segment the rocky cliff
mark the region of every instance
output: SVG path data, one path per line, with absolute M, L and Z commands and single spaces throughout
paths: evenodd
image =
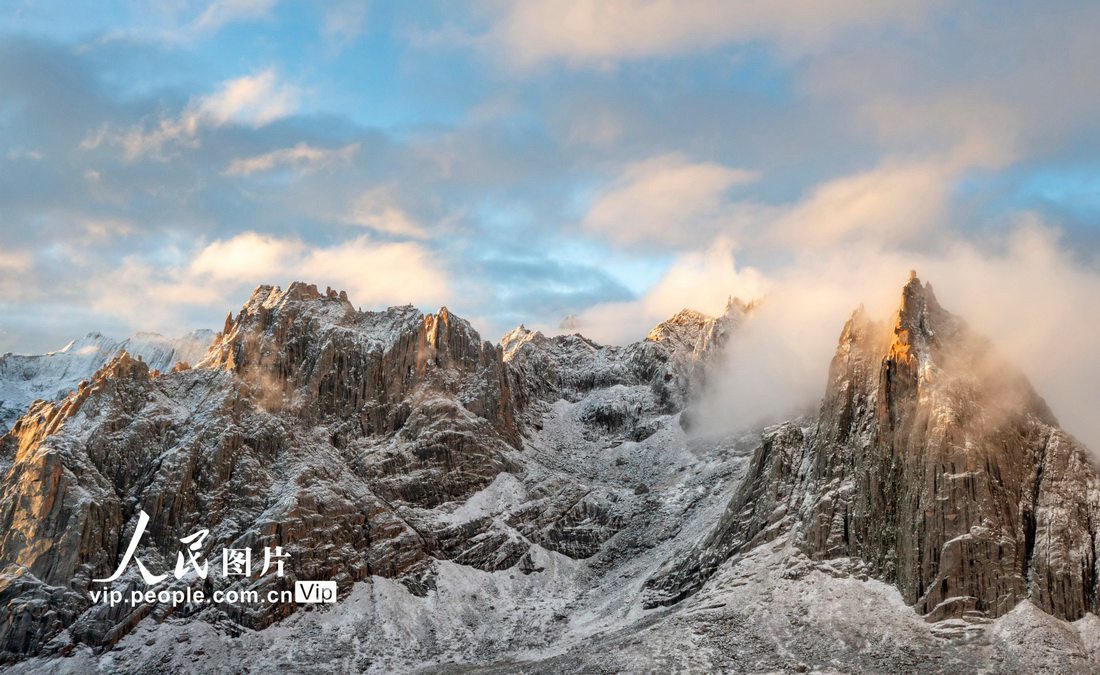
M 903 291 L 900 307 L 891 323 L 876 323 L 861 308 L 853 314 L 840 336 L 817 423 L 789 423 L 766 432 L 746 478 L 715 529 L 688 554 L 648 581 L 649 605 L 674 603 L 696 591 L 726 561 L 789 532 L 806 555 L 815 560 L 851 559 L 873 576 L 894 584 L 917 611 L 931 619 L 961 616 L 1002 616 L 1026 598 L 1056 617 L 1074 620 L 1097 610 L 1097 531 L 1100 521 L 1100 483 L 1091 457 L 1079 443 L 1060 429 L 1053 415 L 1022 374 L 998 357 L 992 345 L 939 305 L 932 289 L 913 276 Z
M 116 568 L 144 510 L 151 522 L 136 555 L 152 571 L 170 570 L 182 537 L 208 528 L 206 551 L 212 566 L 220 563 L 223 548 L 249 549 L 257 561 L 265 547 L 282 546 L 291 557 L 293 571 L 284 579 L 271 574 L 247 581 L 190 575 L 164 582 L 170 588 L 287 589 L 295 579 L 336 580 L 342 593 L 371 576 L 397 579 L 413 594 L 424 595 L 434 587 L 437 561 L 448 560 L 479 570 L 539 570 L 530 553 L 532 546 L 580 559 L 594 555 L 636 510 L 635 479 L 620 487 L 592 484 L 541 469 L 529 459 L 542 421 L 558 401 L 583 402 L 579 425 L 594 448 L 675 428 L 677 403 L 688 398 L 694 363 L 717 348 L 732 320 L 684 314 L 637 345 L 604 348 L 577 336 L 549 338 L 522 330 L 513 331 L 500 347 L 483 341 L 468 323 L 444 309 L 426 316 L 410 306 L 375 312 L 356 311 L 345 294 L 297 282 L 285 290 L 261 285 L 215 337 L 203 359 L 161 372 L 123 351 L 66 397 L 33 405 L 0 441 L 0 658 L 13 661 L 27 654 L 66 654 L 77 646 L 110 647 L 142 621 L 194 616 L 243 628 L 260 629 L 294 611 L 293 603 L 172 608 L 158 603 L 110 606 L 90 602 L 88 592 Z M 146 587 L 133 568 L 112 586 L 125 592 Z M 511 495 L 503 507 L 491 507 L 471 497 L 503 491 Z

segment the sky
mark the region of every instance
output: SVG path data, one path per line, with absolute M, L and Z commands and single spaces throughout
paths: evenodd
M 1087 2 L 795 0 L 557 0 L 442 2 L 242 0 L 139 2 L 58 2 L 0 1 L 0 351 L 43 353 L 93 329 L 120 337 L 141 329 L 173 334 L 221 324 L 257 284 L 304 280 L 346 291 L 364 310 L 409 303 L 431 311 L 445 304 L 492 340 L 519 323 L 552 331 L 570 314 L 583 333 L 612 344 L 642 338 L 652 325 L 685 306 L 717 314 L 729 296 L 770 299 L 774 320 L 753 339 L 774 348 L 758 377 L 773 384 L 817 387 L 846 315 L 861 302 L 888 314 L 911 267 L 933 282 L 943 303 L 989 335 L 1076 424 L 1073 431 L 1100 443 L 1087 418 L 1100 402 L 1100 361 L 1091 347 L 1100 318 L 1100 68 L 1100 4 Z M 811 370 L 788 365 L 823 360 Z

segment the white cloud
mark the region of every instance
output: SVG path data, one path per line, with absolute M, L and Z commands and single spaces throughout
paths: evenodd
M 909 269 L 916 269 L 923 280 L 931 282 L 942 305 L 987 337 L 1008 362 L 1022 369 L 1067 429 L 1081 438 L 1094 450 L 1100 451 L 1100 427 L 1094 415 L 1100 404 L 1100 359 L 1095 358 L 1093 327 L 1100 326 L 1100 273 L 1078 262 L 1058 241 L 1057 234 L 1030 217 L 1022 219 L 1006 237 L 972 242 L 955 241 L 928 253 L 903 252 L 871 241 L 802 252 L 787 265 L 768 274 L 764 300 L 731 343 L 726 373 L 708 380 L 715 384 L 701 415 L 715 429 L 779 421 L 797 413 L 815 409 L 824 391 L 827 369 L 844 322 L 859 304 L 864 304 L 872 317 L 888 320 L 897 306 Z
M 368 307 L 381 307 L 395 304 L 440 305 L 451 300 L 449 280 L 436 259 L 424 246 L 409 242 L 379 244 L 362 237 L 338 246 L 312 250 L 295 269 L 294 273 L 304 278 L 315 279 L 322 283 L 347 290 L 353 301 Z
M 954 175 L 947 167 L 934 163 L 903 164 L 887 162 L 871 170 L 830 180 L 818 186 L 803 200 L 775 212 L 762 237 L 788 247 L 800 248 L 856 239 L 891 242 L 896 245 L 920 240 L 929 241 L 944 220 L 948 210 L 950 182 Z
M 735 263 L 732 243 L 720 238 L 703 251 L 682 254 L 677 258 L 658 282 L 637 300 L 621 302 L 602 303 L 589 308 L 576 316 L 577 330 L 596 341 L 607 344 L 623 344 L 640 339 L 654 326 L 682 309 L 689 308 L 714 316 L 723 312 L 730 297 L 738 297 L 746 301 L 760 297 L 766 292 L 768 282 L 762 273 L 752 268 L 738 268 Z
M 418 243 L 382 243 L 362 236 L 329 246 L 313 246 L 294 238 L 283 238 L 246 231 L 228 239 L 215 241 L 188 255 L 175 251 L 164 252 L 164 257 L 180 259 L 179 264 L 167 266 L 153 264 L 146 259 L 131 256 L 111 271 L 96 275 L 88 286 L 93 309 L 127 321 L 133 328 L 179 332 L 183 316 L 197 308 L 214 316 L 238 305 L 255 286 L 264 283 L 284 283 L 299 280 L 345 290 L 352 301 L 370 309 L 411 302 L 423 306 L 437 306 L 451 300 L 449 277 L 427 249 Z
M 582 221 L 586 230 L 606 236 L 616 243 L 655 248 L 674 246 L 695 249 L 717 236 L 733 237 L 739 244 L 757 247 L 799 249 L 859 239 L 887 241 L 897 245 L 934 238 L 948 217 L 951 187 L 959 172 L 959 165 L 952 160 L 917 162 L 888 161 L 865 171 L 829 179 L 811 189 L 805 196 L 785 204 L 767 204 L 747 198 L 731 198 L 730 188 L 756 180 L 758 174 L 713 163 L 689 163 L 677 155 L 660 157 L 626 167 L 619 179 L 597 198 Z
M 357 153 L 360 147 L 357 142 L 334 149 L 317 148 L 304 143 L 299 143 L 292 147 L 283 148 L 266 153 L 249 157 L 234 159 L 226 170 L 227 175 L 247 176 L 268 171 L 281 167 L 290 167 L 305 173 L 346 163 Z
M 29 253 L 24 252 L 6 251 L 0 251 L 0 269 L 6 273 L 17 273 L 26 271 L 30 268 L 32 259 Z
M 489 44 L 507 51 L 510 58 L 503 61 L 517 67 L 529 67 L 546 61 L 562 61 L 575 65 L 608 65 L 622 61 L 695 52 L 731 42 L 773 38 L 796 52 L 817 47 L 856 27 L 889 23 L 906 23 L 921 18 L 934 3 L 911 1 L 846 0 L 825 3 L 814 0 L 778 0 L 771 2 L 732 2 L 723 0 L 526 0 L 507 3 L 488 36 Z
M 390 188 L 383 187 L 370 190 L 354 199 L 349 213 L 340 218 L 343 222 L 367 228 L 383 234 L 416 239 L 425 239 L 429 233 L 411 216 L 396 204 Z
M 305 245 L 295 240 L 286 240 L 251 232 L 246 232 L 225 240 L 216 241 L 203 248 L 189 265 L 189 276 L 196 279 L 235 280 L 261 279 L 285 268 L 287 261 L 302 258 Z
M 198 32 L 214 32 L 228 24 L 243 20 L 254 20 L 268 17 L 278 0 L 216 0 L 209 3 L 193 24 L 192 29 Z
M 216 127 L 230 122 L 260 127 L 294 112 L 297 108 L 299 93 L 296 87 L 278 83 L 274 69 L 268 69 L 251 76 L 244 76 L 224 82 L 216 93 L 199 99 L 193 106 L 198 116 L 209 120 Z
M 86 241 L 104 241 L 128 236 L 134 233 L 136 228 L 133 223 L 126 219 L 106 217 L 107 218 L 88 218 L 80 220 L 80 225 Z
M 364 0 L 342 0 L 328 3 L 323 12 L 321 32 L 325 38 L 342 43 L 350 42 L 361 36 L 364 31 L 369 7 L 368 3 Z
M 96 149 L 106 142 L 121 146 L 125 158 L 130 161 L 146 157 L 166 161 L 178 147 L 198 147 L 201 130 L 235 124 L 258 128 L 296 112 L 300 93 L 296 87 L 278 82 L 274 70 L 268 69 L 254 75 L 244 76 L 223 82 L 216 93 L 191 99 L 178 117 L 163 117 L 150 129 L 142 123 L 122 132 L 113 132 L 107 127 L 101 127 L 85 138 L 80 147 L 85 150 Z
M 755 180 L 756 173 L 731 168 L 712 162 L 692 163 L 677 155 L 666 155 L 628 166 L 618 180 L 599 196 L 585 217 L 583 225 L 589 231 L 606 235 L 618 243 L 679 244 L 709 239 L 721 228 L 727 224 L 729 203 L 725 194 L 731 187 Z

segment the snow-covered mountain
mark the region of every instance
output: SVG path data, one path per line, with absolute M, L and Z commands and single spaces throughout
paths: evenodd
M 214 335 L 211 330 L 197 330 L 175 339 L 150 332 L 141 332 L 120 341 L 95 332 L 70 342 L 59 350 L 39 355 L 21 355 L 9 353 L 0 356 L 0 431 L 7 431 L 34 400 L 50 400 L 64 396 L 82 381 L 90 379 L 95 372 L 121 351 L 126 351 L 136 358 L 141 357 L 153 370 L 168 371 L 177 361 L 194 362 L 205 353 Z
M 357 312 L 344 294 L 296 282 L 288 290 L 261 286 L 192 367 L 157 373 L 124 352 L 109 361 L 83 386 L 59 401 L 36 403 L 0 441 L 0 656 L 18 672 L 253 671 L 377 672 L 910 671 L 1094 672 L 1100 665 L 1100 620 L 1095 615 L 1097 474 L 1087 453 L 1064 433 L 1031 388 L 914 279 L 892 324 L 878 324 L 857 312 L 841 337 L 819 416 L 725 437 L 698 437 L 684 430 L 683 415 L 720 369 L 724 346 L 752 310 L 734 301 L 721 318 L 681 311 L 636 344 L 609 348 L 576 335 L 548 336 L 519 327 L 493 346 L 447 309 L 425 315 L 411 307 Z M 153 570 L 170 570 L 182 537 L 207 528 L 206 556 L 220 562 L 222 550 L 282 546 L 290 556 L 287 576 L 168 578 L 167 589 L 287 589 L 296 579 L 335 580 L 341 601 L 316 610 L 289 602 L 107 605 L 90 600 L 91 581 L 115 569 L 144 509 L 151 528 L 134 554 Z M 125 592 L 146 587 L 132 566 L 112 587 Z

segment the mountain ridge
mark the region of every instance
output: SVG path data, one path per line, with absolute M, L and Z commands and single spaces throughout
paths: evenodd
M 797 644 L 819 644 L 819 635 L 797 633 L 774 653 L 722 597 L 747 582 L 767 596 L 836 576 L 860 584 L 854 597 L 886 602 L 876 614 L 923 638 L 1020 623 L 1023 604 L 1069 620 L 1096 612 L 1094 512 L 1100 491 L 1085 450 L 1065 434 L 1025 378 L 1004 365 L 913 276 L 892 322 L 876 322 L 857 309 L 841 333 L 818 415 L 732 436 L 704 437 L 687 434 L 685 415 L 723 359 L 724 347 L 753 308 L 731 301 L 720 318 L 681 311 L 629 346 L 604 346 L 578 335 L 549 336 L 519 326 L 494 346 L 446 308 L 429 315 L 409 306 L 362 313 L 342 293 L 305 284 L 258 287 L 194 364 L 160 372 L 126 353 L 118 354 L 87 383 L 60 401 L 36 404 L 0 442 L 0 607 L 0 659 L 51 670 L 66 653 L 125 669 L 146 669 L 154 660 L 230 670 L 241 663 L 217 644 L 222 633 L 260 642 L 276 668 L 279 635 L 321 660 L 357 658 L 357 670 L 402 670 L 446 658 L 488 664 L 524 653 L 554 661 L 565 643 L 573 669 L 583 672 L 614 658 L 585 646 L 613 643 L 622 656 L 610 670 L 628 668 L 641 635 L 675 650 L 687 625 L 721 665 L 739 652 L 698 617 L 733 611 L 724 631 L 757 645 L 763 669 L 778 669 Z M 294 579 L 334 579 L 344 601 L 323 615 L 344 622 L 366 605 L 354 650 L 286 635 L 280 626 L 314 626 L 292 603 L 245 607 L 217 603 L 176 612 L 160 603 L 108 608 L 87 599 L 90 580 L 110 572 L 141 508 L 155 525 L 137 552 L 153 569 L 166 569 L 179 537 L 209 527 L 211 558 L 222 548 L 285 547 L 292 559 L 292 577 L 253 579 L 255 588 L 283 588 Z M 880 670 L 906 655 L 856 652 L 844 657 Z M 239 580 L 183 578 L 171 587 L 239 588 Z M 895 604 L 929 620 L 929 633 L 895 613 Z M 197 632 L 209 636 L 194 644 L 154 637 Z M 114 584 L 122 590 L 143 587 L 132 569 Z M 962 665 L 970 656 L 961 649 L 944 657 Z M 418 636 L 412 643 L 391 641 L 394 632 Z M 988 453 L 1004 445 L 1007 461 Z

